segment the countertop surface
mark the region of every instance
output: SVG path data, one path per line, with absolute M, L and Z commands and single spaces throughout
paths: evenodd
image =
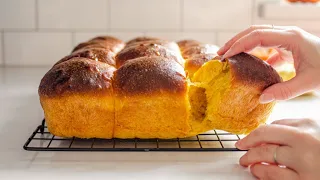
M 18 178 L 31 179 L 69 179 L 73 177 L 80 179 L 187 179 L 255 179 L 250 174 L 247 168 L 243 168 L 238 164 L 238 160 L 244 152 L 33 152 L 23 150 L 22 146 L 34 130 L 41 122 L 43 115 L 39 102 L 37 90 L 41 78 L 49 68 L 0 68 L 0 172 L 0 179 L 14 179 Z M 306 117 L 315 118 L 319 115 L 320 99 L 314 96 L 304 96 L 288 101 L 278 103 L 270 117 L 269 122 L 277 119 Z

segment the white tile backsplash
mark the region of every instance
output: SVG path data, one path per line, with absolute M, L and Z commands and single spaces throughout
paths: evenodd
M 108 29 L 108 1 L 104 0 L 38 0 L 39 22 L 39 28 L 43 28 L 64 29 Z
M 108 35 L 114 36 L 126 42 L 132 39 L 140 36 L 144 36 L 146 34 L 142 32 L 109 32 Z
M 309 21 L 301 20 L 281 20 L 263 19 L 256 19 L 254 22 L 254 24 L 270 24 L 282 26 L 297 26 L 302 28 L 303 29 L 311 31 L 320 31 L 320 25 L 316 25 L 319 24 L 319 20 L 307 20 Z
M 216 44 L 216 34 L 213 32 L 181 32 L 171 33 L 153 32 L 147 32 L 146 35 L 156 37 L 174 41 L 177 41 L 187 39 L 192 39 L 197 40 L 204 43 Z
M 78 33 L 74 33 L 73 36 L 73 44 L 72 42 L 73 46 L 79 45 L 77 44 L 90 40 L 88 39 L 92 39 L 92 38 L 97 36 L 104 35 L 107 33 L 105 32 L 100 32 L 84 33 L 80 32 Z
M 313 13 L 320 12 L 320 4 L 313 6 L 309 4 L 283 4 L 284 0 L 273 0 L 274 4 L 270 5 L 271 0 L 145 0 L 0 0 L 0 34 L 4 33 L 3 37 L 0 36 L 0 64 L 7 65 L 32 66 L 43 65 L 50 66 L 55 61 L 68 54 L 75 45 L 99 35 L 110 35 L 126 41 L 136 37 L 146 35 L 176 41 L 183 39 L 194 39 L 206 43 L 210 43 L 222 46 L 237 33 L 253 24 L 295 25 L 319 36 L 320 32 L 319 15 Z M 299 11 L 294 18 L 290 14 Z M 263 13 L 263 9 L 268 11 Z
M 272 14 L 273 8 L 268 10 L 272 12 L 267 12 L 268 14 L 272 16 L 272 18 L 265 17 L 264 14 L 265 9 L 261 7 L 266 5 L 264 4 L 271 4 L 270 0 L 254 0 L 254 5 L 252 17 L 253 17 L 253 24 L 269 24 L 287 26 L 299 26 L 299 27 L 308 31 L 320 32 L 320 28 L 319 19 L 317 19 L 318 14 L 313 17 L 309 19 L 304 19 L 305 14 L 309 13 L 310 6 L 315 6 L 312 8 L 314 12 L 315 11 L 320 12 L 320 3 L 314 5 L 308 4 L 303 4 L 299 3 L 290 5 L 295 9 L 299 7 L 300 11 L 296 12 L 296 15 L 304 14 L 300 16 L 304 18 L 297 18 L 295 15 L 295 18 L 283 19 L 283 16 L 289 15 L 291 13 L 295 13 L 291 11 L 292 9 L 285 8 L 281 8 L 284 7 L 279 3 L 275 2 L 280 0 L 275 0 L 274 4 L 278 4 L 279 6 L 278 8 L 282 9 L 282 14 L 279 17 L 279 13 L 275 12 L 276 13 Z M 302 5 L 305 5 L 305 8 L 301 8 Z M 287 7 L 289 5 L 283 5 Z M 317 10 L 314 9 L 317 8 Z
M 11 29 L 15 28 L 20 29 L 31 29 L 35 28 L 35 19 L 36 15 L 35 2 L 37 0 L 0 0 L 0 29 Z
M 183 27 L 186 29 L 201 29 L 224 30 L 240 30 L 247 26 L 251 25 L 252 11 L 252 0 L 223 0 L 225 1 L 217 0 L 183 0 Z
M 273 2 L 275 1 L 270 1 L 269 3 L 265 3 L 260 5 L 261 6 L 261 10 L 262 12 L 260 14 L 262 18 L 267 19 L 273 19 L 294 20 L 298 20 L 296 19 L 303 20 L 309 20 L 311 19 L 316 20 L 320 20 L 320 6 L 305 6 L 307 5 L 300 3 L 296 4 Z M 298 13 L 296 12 L 300 12 L 303 11 L 303 13 Z
M 74 46 L 80 43 L 88 40 L 91 39 L 96 36 L 104 35 L 108 35 L 113 36 L 122 40 L 125 42 L 129 40 L 139 36 L 143 36 L 144 34 L 145 33 L 133 32 L 101 32 L 87 33 L 83 33 L 79 32 L 81 33 L 75 33 L 74 36 Z
M 219 32 L 217 35 L 217 44 L 220 46 L 222 46 L 233 37 L 238 33 L 234 32 Z
M 111 21 L 110 25 L 112 29 L 136 29 L 140 30 L 165 29 L 173 30 L 171 29 L 180 29 L 180 4 L 179 0 L 110 0 L 111 11 L 110 16 Z
M 69 54 L 72 49 L 71 33 L 64 33 L 60 32 L 56 33 L 30 32 L 18 32 L 14 33 L 4 33 L 5 53 L 5 61 L 6 65 L 17 66 L 50 66 L 52 65 L 66 55 Z

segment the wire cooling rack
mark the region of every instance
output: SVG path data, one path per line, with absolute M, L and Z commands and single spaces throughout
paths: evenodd
M 165 139 L 137 139 L 139 138 L 131 139 L 99 139 L 95 138 L 91 139 L 67 138 L 58 137 L 51 134 L 48 130 L 45 124 L 45 120 L 43 120 L 41 125 L 39 125 L 28 139 L 23 148 L 28 151 L 241 151 L 234 146 L 235 142 L 239 140 L 240 136 L 218 130 L 214 130 L 192 137 L 187 138 Z

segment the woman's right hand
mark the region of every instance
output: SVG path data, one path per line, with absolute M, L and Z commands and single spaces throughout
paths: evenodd
M 309 33 L 297 27 L 275 26 L 262 25 L 258 26 L 253 26 L 238 34 L 225 44 L 218 52 L 219 55 L 223 55 L 223 58 L 227 58 L 232 56 L 241 52 L 247 52 L 258 46 L 267 47 L 275 47 L 278 49 L 284 49 L 292 52 L 292 56 L 296 72 L 296 76 L 291 80 L 273 85 L 264 90 L 264 91 L 260 97 L 260 103 L 268 103 L 277 100 L 286 100 L 300 95 L 307 92 L 311 91 L 320 87 L 320 38 Z M 285 59 L 279 53 L 277 56 L 273 56 L 268 62 L 276 63 Z

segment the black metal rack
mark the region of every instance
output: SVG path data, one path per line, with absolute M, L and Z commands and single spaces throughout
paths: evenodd
M 32 151 L 241 151 L 233 145 L 241 138 L 237 135 L 217 130 L 214 130 L 188 138 L 166 139 L 137 139 L 139 138 L 131 139 L 99 139 L 95 138 L 91 139 L 65 138 L 55 136 L 50 133 L 45 125 L 45 120 L 43 120 L 41 125 L 39 125 L 29 138 L 23 147 L 25 150 Z

